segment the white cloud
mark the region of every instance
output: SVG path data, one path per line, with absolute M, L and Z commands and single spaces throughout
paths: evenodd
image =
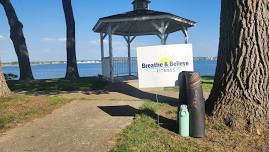
M 112 45 L 117 47 L 118 46 L 126 46 L 127 44 L 127 42 L 126 44 L 124 40 L 122 41 L 117 40 L 113 40 L 112 43 Z M 89 43 L 92 45 L 96 45 L 100 46 L 100 40 L 98 39 L 94 40 L 90 40 Z M 105 39 L 104 41 L 104 45 L 108 45 L 108 40 Z
M 5 38 L 6 40 L 6 37 L 2 35 L 0 35 L 0 39 L 4 40 Z
M 53 37 L 45 37 L 40 39 L 42 40 L 40 41 L 47 42 L 65 42 L 66 40 L 66 38 L 64 37 L 57 38 Z
M 66 38 L 64 37 L 62 38 L 58 38 L 57 40 L 61 42 L 65 42 L 66 40 Z
M 94 40 L 90 40 L 89 43 L 93 45 L 100 45 L 100 40 L 98 39 Z M 104 45 L 107 45 L 108 44 L 108 40 L 104 39 L 106 40 L 102 40 L 104 41 Z M 114 42 L 113 41 L 113 43 L 114 43 Z
M 90 39 L 89 44 L 96 45 L 100 43 L 100 41 L 96 40 L 91 40 Z
M 46 49 L 41 49 L 41 51 L 39 52 L 46 53 L 51 53 L 52 51 L 52 50 L 48 48 Z

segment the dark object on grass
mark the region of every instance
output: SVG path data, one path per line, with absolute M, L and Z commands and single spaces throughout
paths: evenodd
M 200 77 L 198 73 L 194 72 L 182 72 L 180 75 L 181 79 L 180 88 L 180 105 L 183 104 L 187 105 L 189 110 L 190 116 L 190 136 L 196 138 L 201 138 L 205 136 L 205 106 L 203 94 Z
M 97 75 L 99 76 L 97 76 L 99 80 L 102 80 L 104 78 L 103 75 L 99 74 Z
M 5 79 L 8 80 L 13 80 L 18 78 L 18 75 L 11 73 L 6 73 L 8 74 L 4 74 Z

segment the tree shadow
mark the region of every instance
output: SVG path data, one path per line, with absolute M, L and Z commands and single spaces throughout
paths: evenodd
M 56 95 L 68 93 L 81 93 L 87 95 L 95 94 L 96 95 L 103 94 L 107 94 L 110 92 L 116 92 L 144 100 L 149 100 L 157 102 L 156 94 L 143 91 L 137 88 L 132 86 L 125 82 L 120 81 L 113 83 L 111 83 L 105 80 L 101 79 L 97 77 L 83 77 L 76 80 L 56 79 L 32 80 L 30 81 L 12 80 L 7 81 L 9 87 L 13 92 L 18 93 L 22 93 L 28 95 L 32 95 L 36 96 L 41 95 Z M 166 103 L 173 106 L 178 106 L 178 99 L 171 97 L 160 95 L 158 95 L 158 101 L 161 103 Z
M 135 116 L 136 112 L 137 114 L 139 110 L 128 105 L 122 105 L 118 106 L 98 106 L 99 110 L 100 109 L 109 115 L 115 117 L 126 117 Z
M 157 102 L 156 95 L 156 94 L 148 92 L 143 91 L 137 88 L 132 86 L 125 82 L 117 82 L 112 84 L 107 87 L 106 86 L 106 91 L 111 92 L 116 92 L 124 94 L 130 96 L 140 99 L 145 100 L 150 100 L 156 102 Z M 164 103 L 168 104 L 172 106 L 178 106 L 178 99 L 176 98 L 170 97 L 168 96 L 158 95 L 158 102 L 160 103 Z
M 208 82 L 202 81 L 201 84 L 208 84 L 212 85 L 214 83 L 212 82 Z
M 200 77 L 204 80 L 214 80 L 214 76 L 202 76 Z
M 158 115 L 153 111 L 149 109 L 137 109 L 128 105 L 120 105 L 116 106 L 98 106 L 98 108 L 102 110 L 104 112 L 113 117 L 133 117 L 137 114 L 143 114 L 149 116 L 153 119 L 157 121 L 155 122 L 160 124 L 159 125 L 163 128 L 173 132 L 177 133 L 178 128 L 177 121 L 175 120 L 170 119 L 160 115 Z
M 33 80 L 28 81 L 16 80 L 8 80 L 7 82 L 9 87 L 13 92 L 18 93 L 22 93 L 24 94 L 37 96 L 40 95 L 56 95 L 64 93 L 74 93 L 79 92 L 87 95 L 94 94 L 102 94 L 107 93 L 109 92 L 105 91 L 105 87 L 110 83 L 97 77 L 83 77 L 75 80 L 69 80 L 61 78 L 57 79 L 53 79 Z

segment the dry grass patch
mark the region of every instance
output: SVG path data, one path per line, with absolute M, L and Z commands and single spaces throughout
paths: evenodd
M 57 96 L 35 96 L 17 95 L 13 95 L 13 96 L 5 98 L 0 98 L 0 132 L 5 132 L 7 129 L 12 128 L 18 125 L 34 119 L 45 115 L 52 112 L 54 109 L 58 108 L 64 104 L 69 102 L 72 100 L 63 97 Z

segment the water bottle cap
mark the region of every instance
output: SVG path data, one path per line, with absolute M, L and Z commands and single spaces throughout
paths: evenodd
M 187 108 L 188 110 L 187 105 L 181 105 L 180 108 L 180 110 L 187 110 Z

